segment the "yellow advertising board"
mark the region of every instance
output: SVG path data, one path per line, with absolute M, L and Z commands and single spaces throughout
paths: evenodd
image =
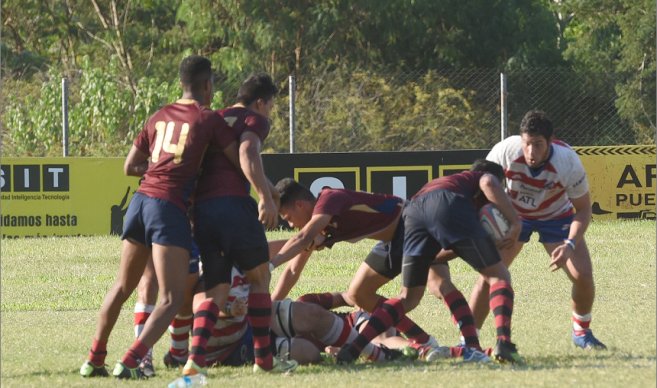
M 0 180 L 0 229 L 3 238 L 113 234 L 121 234 L 123 217 L 133 193 L 138 188 L 138 178 L 124 176 L 123 171 L 123 158 L 3 158 L 0 162 L 1 171 Z
M 656 146 L 646 146 L 611 146 L 589 147 L 575 147 L 587 173 L 589 181 L 593 205 L 593 219 L 621 219 L 632 218 L 655 219 L 656 193 Z

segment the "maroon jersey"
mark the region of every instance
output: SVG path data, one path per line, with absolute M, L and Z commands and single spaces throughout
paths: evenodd
M 197 188 L 196 195 L 196 201 L 223 196 L 250 196 L 250 184 L 240 169 L 230 162 L 220 148 L 209 148 L 203 163 L 202 172 Z M 217 111 L 233 129 L 233 140 L 238 144 L 243 133 L 249 131 L 255 133 L 263 143 L 269 133 L 270 128 L 269 121 L 261 115 L 246 108 L 240 107 L 232 107 Z
M 467 198 L 474 198 L 477 193 L 480 190 L 479 185 L 480 178 L 486 173 L 479 171 L 465 171 L 463 172 L 438 178 L 431 181 L 424 185 L 413 197 L 413 199 L 432 191 L 439 190 L 445 190 L 460 194 Z
M 148 196 L 169 201 L 186 211 L 189 204 L 190 197 L 193 192 L 201 163 L 206 149 L 210 144 L 223 148 L 232 142 L 231 131 L 221 116 L 193 100 L 184 99 L 163 107 L 150 117 L 143 129 L 134 141 L 134 145 L 141 151 L 150 155 L 150 163 L 138 190 Z
M 402 210 L 403 200 L 396 196 L 385 194 L 376 194 L 352 191 L 347 189 L 338 189 L 326 188 L 321 191 L 313 210 L 313 215 L 331 215 L 332 217 L 328 226 L 324 229 L 323 233 L 326 239 L 322 245 L 330 248 L 334 243 L 342 241 L 355 242 L 384 229 L 394 221 Z

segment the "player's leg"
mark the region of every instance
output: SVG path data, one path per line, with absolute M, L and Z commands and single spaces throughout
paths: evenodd
M 586 349 L 604 350 L 607 347 L 595 337 L 593 336 L 590 326 L 592 315 L 592 308 L 595 296 L 595 286 L 593 276 L 593 272 L 590 254 L 584 238 L 577 245 L 573 257 L 567 261 L 563 268 L 572 283 L 572 289 L 571 293 L 572 303 L 572 320 L 573 326 L 572 335 L 573 343 L 577 346 Z M 555 243 L 544 243 L 544 247 L 549 254 L 558 246 L 562 244 L 560 241 Z
M 275 341 L 277 357 L 285 359 L 291 359 L 295 361 L 300 365 L 305 365 L 319 363 L 321 359 L 320 349 L 312 342 L 305 338 L 299 337 L 288 338 L 286 337 L 277 337 Z
M 193 299 L 199 278 L 199 258 L 197 253 L 190 261 L 189 272 L 186 282 L 185 293 L 185 298 L 181 309 L 171 322 L 168 329 L 171 337 L 170 349 L 165 355 L 163 360 L 165 365 L 170 368 L 175 367 L 182 366 L 186 363 L 189 356 L 189 339 L 192 328 L 193 320 Z
M 455 286 L 452 282 L 448 265 L 445 263 L 435 263 L 430 266 L 428 281 L 428 287 L 430 292 L 435 296 L 442 299 L 450 311 L 452 319 L 459 329 L 463 343 L 468 348 L 472 348 L 481 351 L 481 348 L 476 327 L 474 323 L 474 317 L 463 295 Z
M 141 377 L 134 374 L 140 361 L 167 329 L 170 322 L 182 306 L 184 298 L 185 279 L 189 263 L 189 248 L 173 245 L 163 245 L 154 241 L 152 251 L 152 257 L 159 288 L 159 301 L 145 325 L 142 333 L 139 338 L 135 340 L 120 362 L 116 366 L 113 373 L 115 377 L 124 378 Z
M 403 238 L 404 228 L 400 221 L 392 241 L 388 242 L 379 242 L 373 248 L 359 268 L 350 285 L 347 295 L 348 299 L 353 300 L 357 306 L 371 313 L 383 304 L 386 299 L 377 293 L 379 288 L 391 281 L 401 273 L 401 269 L 403 254 Z M 438 342 L 405 314 L 398 322 L 395 327 L 408 338 L 420 344 L 432 346 L 438 346 Z
M 349 299 L 345 292 L 326 292 L 324 293 L 313 293 L 305 294 L 301 296 L 296 300 L 300 302 L 316 304 L 327 310 L 345 306 L 353 306 L 356 304 Z
M 222 255 L 220 251 L 206 252 L 202 250 L 201 255 L 203 266 L 203 273 L 196 292 L 193 298 L 193 328 L 191 344 L 191 352 L 183 370 L 183 375 L 193 375 L 199 373 L 206 374 L 206 347 L 218 318 L 219 310 L 225 305 L 230 288 L 230 278 L 232 263 Z
M 456 242 L 451 248 L 471 266 L 481 274 L 489 285 L 489 307 L 493 313 L 495 322 L 497 342 L 494 351 L 495 359 L 501 362 L 517 362 L 521 361 L 514 344 L 511 341 L 511 320 L 514 303 L 514 293 L 511 283 L 511 277 L 507 267 L 502 261 L 494 242 L 486 235 L 482 233 L 477 233 L 475 238 L 470 238 Z
M 118 318 L 123 304 L 129 297 L 137 286 L 151 251 L 143 244 L 124 239 L 122 245 L 121 259 L 117 279 L 108 292 L 105 297 L 98 316 L 95 334 L 89 354 L 88 359 L 80 369 L 80 374 L 84 377 L 105 376 L 109 375 L 104 365 L 107 352 L 107 344 L 109 336 Z
M 489 306 L 489 296 L 490 292 L 489 285 L 483 276 L 480 276 L 477 280 L 472 290 L 469 301 L 469 305 L 475 320 L 475 325 L 477 329 L 481 329 L 490 311 Z M 499 251 L 502 260 L 508 269 L 523 247 L 525 242 L 521 241 L 517 241 L 512 247 L 500 250 Z
M 157 299 L 158 286 L 152 260 L 150 257 L 137 287 L 137 298 L 134 310 L 134 320 L 135 338 L 139 338 L 145 324 L 155 307 Z M 152 360 L 153 350 L 151 347 L 147 353 L 141 361 L 140 366 L 146 377 L 152 377 L 155 373 Z

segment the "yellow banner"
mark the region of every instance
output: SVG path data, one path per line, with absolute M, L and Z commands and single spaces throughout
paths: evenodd
M 593 205 L 593 219 L 623 219 L 630 218 L 655 219 L 656 201 L 656 146 L 623 146 L 575 147 L 583 164 L 588 176 Z
M 71 236 L 109 234 L 120 234 L 124 215 L 132 195 L 138 186 L 138 178 L 124 176 L 123 171 L 123 158 L 2 158 L 0 162 L 1 172 L 0 179 L 1 201 L 0 223 L 2 238 L 53 236 Z

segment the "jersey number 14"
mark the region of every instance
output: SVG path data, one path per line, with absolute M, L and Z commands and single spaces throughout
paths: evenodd
M 178 164 L 181 162 L 186 140 L 189 130 L 189 123 L 183 123 L 182 126 L 177 144 L 170 144 L 174 133 L 175 122 L 170 121 L 165 123 L 164 121 L 159 121 L 155 123 L 156 135 L 155 145 L 151 157 L 151 161 L 154 163 L 158 162 L 162 150 L 167 153 L 174 154 L 173 164 Z

